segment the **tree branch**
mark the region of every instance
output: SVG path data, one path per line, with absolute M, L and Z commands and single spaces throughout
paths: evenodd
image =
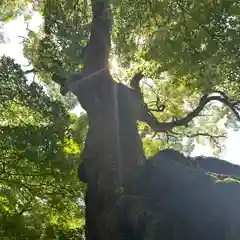
M 212 101 L 217 101 L 221 102 L 225 105 L 228 106 L 240 122 L 240 116 L 238 111 L 239 109 L 239 102 L 231 102 L 227 95 L 223 92 L 221 91 L 217 91 L 208 95 L 203 95 L 197 107 L 191 112 L 181 119 L 170 121 L 172 122 L 159 122 L 151 112 L 152 109 L 149 109 L 146 103 L 144 103 L 143 97 L 139 84 L 141 79 L 144 77 L 142 73 L 137 73 L 132 79 L 130 85 L 132 86 L 139 96 L 139 103 L 141 106 L 141 111 L 138 117 L 138 119 L 145 122 L 156 132 L 166 132 L 171 130 L 175 127 L 180 126 L 187 126 L 189 122 L 191 122 L 195 117 L 199 116 L 200 113 L 207 104 Z M 154 111 L 156 111 L 160 112 L 164 110 L 165 106 L 166 105 L 162 105 L 160 109 L 154 109 Z M 213 94 L 218 94 L 218 96 L 214 96 Z
M 226 134 L 218 135 L 212 135 L 206 132 L 197 132 L 199 133 L 188 134 L 184 134 L 184 137 L 193 138 L 197 137 L 198 136 L 202 136 L 212 138 L 212 139 L 217 138 L 226 138 Z M 175 135 L 182 135 L 182 134 L 172 131 L 170 132 L 173 133 Z
M 84 55 L 84 62 L 83 75 L 92 73 L 99 70 L 104 68 L 108 69 L 108 62 L 111 43 L 112 19 L 110 6 L 107 3 L 107 1 L 101 0 L 91 0 L 92 8 L 92 16 L 91 34 Z
M 140 72 L 136 74 L 135 74 L 131 81 L 130 82 L 130 86 L 136 90 L 137 92 L 138 90 L 139 95 L 142 95 L 141 90 L 139 84 L 140 84 L 140 80 L 145 76 Z
M 200 101 L 197 107 L 191 112 L 181 119 L 166 123 L 160 122 L 150 113 L 149 108 L 147 115 L 145 112 L 145 121 L 154 131 L 159 132 L 164 132 L 172 130 L 174 127 L 181 126 L 187 126 L 189 122 L 190 122 L 197 116 L 198 116 L 203 109 L 209 102 L 213 101 L 217 101 L 221 102 L 230 108 L 239 121 L 240 121 L 240 116 L 237 109 L 236 104 L 235 105 L 230 101 L 226 95 L 218 96 L 214 96 L 204 95 L 200 100 Z
M 92 10 L 92 22 L 91 27 L 90 38 L 84 50 L 83 63 L 83 68 L 81 73 L 75 73 L 70 75 L 65 83 L 61 87 L 60 91 L 63 96 L 69 91 L 78 96 L 79 92 L 78 90 L 80 83 L 83 83 L 83 80 L 92 79 L 96 79 L 95 76 L 102 74 L 102 72 L 108 71 L 109 67 L 108 63 L 111 44 L 112 18 L 111 8 L 106 0 L 91 0 Z M 83 3 L 87 6 L 87 2 Z
M 33 74 L 37 73 L 37 70 L 36 69 L 32 69 L 24 71 L 24 74 L 35 73 Z

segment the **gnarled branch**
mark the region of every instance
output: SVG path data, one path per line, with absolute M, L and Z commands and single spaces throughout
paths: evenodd
M 224 98 L 226 97 L 218 96 L 214 96 L 204 95 L 200 100 L 199 105 L 191 112 L 181 119 L 170 122 L 165 123 L 159 122 L 157 120 L 153 115 L 152 118 L 148 118 L 147 124 L 148 123 L 150 127 L 152 127 L 154 131 L 159 132 L 165 132 L 170 130 L 178 126 L 185 126 L 195 118 L 203 109 L 206 105 L 208 103 L 212 101 L 217 101 L 221 102 L 230 108 L 239 121 L 240 120 L 240 116 L 234 105 L 229 101 L 231 100 Z
M 37 70 L 36 69 L 32 69 L 24 71 L 24 74 L 26 74 L 35 73 L 33 74 L 37 73 Z
M 166 132 L 171 130 L 175 127 L 180 126 L 187 126 L 189 122 L 191 122 L 195 117 L 199 116 L 200 113 L 207 104 L 212 101 L 217 101 L 221 102 L 225 105 L 228 106 L 240 122 L 239 106 L 240 102 L 232 102 L 225 93 L 221 92 L 222 91 L 217 91 L 211 94 L 202 96 L 198 105 L 193 111 L 189 113 L 184 117 L 180 119 L 171 121 L 172 122 L 159 122 L 151 112 L 150 110 L 144 102 L 139 84 L 143 76 L 140 72 L 133 77 L 133 78 L 131 82 L 131 86 L 134 86 L 135 90 L 138 91 L 140 97 L 141 97 L 139 101 L 142 106 L 142 111 L 139 120 L 145 121 L 155 132 Z M 213 94 L 218 94 L 218 96 L 217 96 Z

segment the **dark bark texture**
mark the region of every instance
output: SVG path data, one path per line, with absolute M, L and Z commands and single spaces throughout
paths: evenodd
M 110 46 L 111 22 L 111 11 L 108 5 L 103 1 L 96 1 L 92 0 L 92 7 L 93 16 L 90 40 L 85 51 L 84 62 L 84 66 L 79 80 L 70 83 L 68 89 L 76 95 L 83 108 L 88 112 L 89 128 L 85 144 L 83 160 L 84 169 L 83 180 L 88 183 L 88 188 L 86 196 L 86 237 L 88 240 L 109 239 L 118 239 L 119 234 L 118 229 L 118 219 L 115 212 L 121 189 L 123 179 L 128 179 L 132 169 L 136 168 L 143 159 L 143 155 L 141 141 L 137 131 L 135 107 L 132 99 L 136 98 L 134 91 L 123 85 L 114 82 L 109 72 L 108 61 Z
M 108 63 L 110 48 L 110 39 L 112 24 L 111 9 L 105 0 L 91 0 L 93 17 L 90 38 L 84 53 L 84 66 L 81 74 L 77 74 L 73 82 L 69 82 L 67 89 L 76 95 L 83 108 L 87 111 L 89 122 L 89 128 L 86 140 L 83 161 L 79 169 L 80 180 L 87 182 L 88 188 L 85 200 L 86 204 L 86 240 L 144 239 L 185 240 L 202 240 L 225 239 L 236 230 L 239 225 L 239 210 L 234 211 L 240 198 L 238 183 L 231 183 L 229 188 L 225 184 L 216 183 L 217 175 L 213 177 L 205 172 L 216 172 L 220 174 L 236 175 L 238 172 L 225 171 L 220 168 L 215 171 L 213 166 L 204 163 L 205 159 L 189 159 L 177 152 L 171 151 L 164 151 L 146 161 L 143 154 L 141 140 L 138 134 L 136 120 L 146 121 L 155 131 L 167 131 L 176 126 L 185 125 L 194 118 L 209 101 L 216 100 L 219 96 L 211 97 L 203 96 L 197 109 L 181 120 L 174 121 L 170 123 L 159 123 L 149 111 L 143 101 L 139 85 L 142 74 L 136 75 L 132 81 L 132 88 L 115 82 L 110 74 Z M 236 199 L 231 197 L 234 190 Z

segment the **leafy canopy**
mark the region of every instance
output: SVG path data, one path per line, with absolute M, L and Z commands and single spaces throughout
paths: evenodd
M 10 58 L 3 56 L 0 61 L 0 94 L 1 98 L 0 111 L 0 127 L 1 135 L 0 148 L 1 152 L 0 165 L 0 205 L 1 213 L 0 215 L 1 229 L 0 233 L 1 239 L 8 237 L 7 239 L 36 239 L 44 236 L 47 238 L 61 236 L 65 239 L 77 238 L 80 239 L 84 231 L 79 228 L 84 224 L 83 216 L 83 199 L 84 187 L 76 181 L 76 163 L 79 153 L 79 148 L 72 136 L 72 123 L 74 119 L 71 119 L 63 106 L 61 102 L 53 101 L 43 90 L 37 83 L 28 83 L 21 68 Z
M 187 1 L 128 1 L 114 1 L 112 6 L 114 25 L 112 36 L 112 53 L 111 57 L 113 74 L 116 80 L 127 82 L 134 72 L 141 70 L 148 78 L 143 81 L 142 87 L 146 102 L 150 104 L 148 108 L 155 109 L 160 104 L 166 105 L 165 111 L 159 113 L 153 112 L 160 121 L 170 121 L 174 118 L 179 119 L 195 108 L 199 101 L 199 95 L 203 93 L 210 93 L 214 91 L 223 91 L 231 98 L 239 102 L 239 61 L 238 57 L 239 35 L 239 5 L 237 1 Z M 70 72 L 81 71 L 84 48 L 89 37 L 91 18 L 91 8 L 88 1 L 58 1 L 44 2 L 40 7 L 44 20 L 43 26 L 38 33 L 29 32 L 29 40 L 25 42 L 25 55 L 33 65 L 40 80 L 48 84 L 52 81 L 62 84 Z M 188 138 L 185 151 L 191 152 L 196 144 L 195 139 L 199 143 L 203 143 L 206 138 L 215 149 L 215 153 L 219 152 L 223 142 L 221 136 L 225 137 L 226 126 L 237 128 L 236 119 L 229 110 L 221 105 L 212 105 L 208 104 L 200 116 L 186 128 L 177 128 L 174 133 L 158 134 L 156 144 L 161 148 L 171 146 L 178 149 L 182 149 L 182 140 Z M 140 124 L 140 129 L 145 129 L 152 137 L 154 133 L 146 126 Z M 152 140 L 145 139 L 143 133 L 143 141 L 147 143 Z

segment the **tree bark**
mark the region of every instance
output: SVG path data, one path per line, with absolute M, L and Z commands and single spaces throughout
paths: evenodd
M 91 0 L 93 16 L 90 39 L 87 45 L 84 55 L 84 66 L 81 75 L 81 79 L 74 83 L 74 87 L 69 86 L 69 90 L 75 94 L 83 108 L 87 111 L 89 122 L 89 128 L 86 140 L 83 159 L 88 187 L 85 199 L 86 205 L 86 240 L 113 240 L 119 237 L 117 216 L 115 216 L 116 206 L 124 179 L 128 179 L 132 172 L 143 159 L 143 154 L 141 142 L 137 129 L 135 107 L 132 101 L 134 95 L 132 90 L 121 84 L 116 83 L 112 78 L 109 71 L 108 60 L 110 49 L 111 19 L 111 12 L 109 6 L 103 1 Z
M 154 116 L 149 113 L 141 98 L 140 90 L 137 82 L 134 90 L 114 81 L 109 71 L 109 66 L 108 61 L 110 49 L 111 21 L 111 11 L 108 4 L 103 0 L 91 0 L 93 17 L 92 20 L 91 35 L 84 54 L 84 67 L 78 80 L 68 86 L 69 90 L 76 95 L 83 108 L 87 111 L 89 122 L 89 128 L 85 144 L 83 158 L 86 181 L 88 185 L 87 193 L 85 198 L 86 208 L 86 240 L 109 240 L 126 239 L 119 236 L 123 236 L 120 228 L 118 206 L 124 183 L 128 182 L 136 168 L 143 162 L 144 157 L 141 140 L 138 133 L 136 121 L 139 119 L 145 121 L 157 131 L 164 131 L 171 130 L 173 127 L 185 124 L 192 120 L 195 115 L 199 113 L 206 103 L 211 100 L 206 97 L 202 99 L 201 106 L 197 107 L 195 111 L 183 119 L 170 123 L 158 123 Z M 206 191 L 201 184 L 202 194 L 198 195 L 199 199 L 190 193 L 185 186 L 187 183 L 192 189 L 195 185 L 204 183 L 209 184 L 208 178 L 203 178 L 204 181 L 196 179 L 196 184 L 191 182 L 191 177 L 197 174 L 205 174 L 198 171 L 183 171 L 184 167 L 178 168 L 182 175 L 177 171 L 173 171 L 176 177 L 166 174 L 171 168 L 171 163 L 161 166 L 161 172 L 155 172 L 154 178 L 161 173 L 161 182 L 160 187 L 167 191 L 170 197 L 165 199 L 164 207 L 168 205 L 170 210 L 174 206 L 166 201 L 173 197 L 176 204 L 176 211 L 181 210 L 178 214 L 183 215 L 186 213 L 179 204 L 178 196 L 184 188 L 185 197 L 182 201 L 186 209 L 191 202 L 191 200 L 195 201 L 193 210 L 197 210 L 201 204 L 201 200 L 214 201 L 216 197 L 214 193 L 211 193 L 212 187 L 208 187 Z M 203 208 L 206 214 L 213 204 L 208 206 L 208 201 Z M 189 225 L 185 225 L 181 231 L 187 230 L 191 223 L 191 218 L 185 218 L 189 220 Z M 150 191 L 155 182 L 151 183 L 151 178 L 147 187 Z M 193 238 L 181 238 L 169 237 L 163 239 L 195 239 Z M 167 180 L 171 183 L 172 189 L 168 190 L 168 184 L 164 181 Z M 208 227 L 208 231 L 207 236 L 215 236 Z M 163 197 L 159 191 L 159 195 L 152 195 L 152 200 L 154 200 L 154 196 Z M 201 219 L 197 218 L 196 222 L 201 224 Z M 192 176 L 184 177 L 185 172 Z M 213 219 L 217 219 L 219 215 L 215 215 Z M 197 236 L 197 228 L 193 236 Z M 179 190 L 174 186 L 180 185 Z M 214 214 L 218 211 L 214 208 Z M 206 194 L 210 197 L 204 198 Z M 217 226 L 222 226 L 222 222 Z M 203 226 L 209 226 L 207 223 Z M 142 229 L 138 229 L 140 233 Z

